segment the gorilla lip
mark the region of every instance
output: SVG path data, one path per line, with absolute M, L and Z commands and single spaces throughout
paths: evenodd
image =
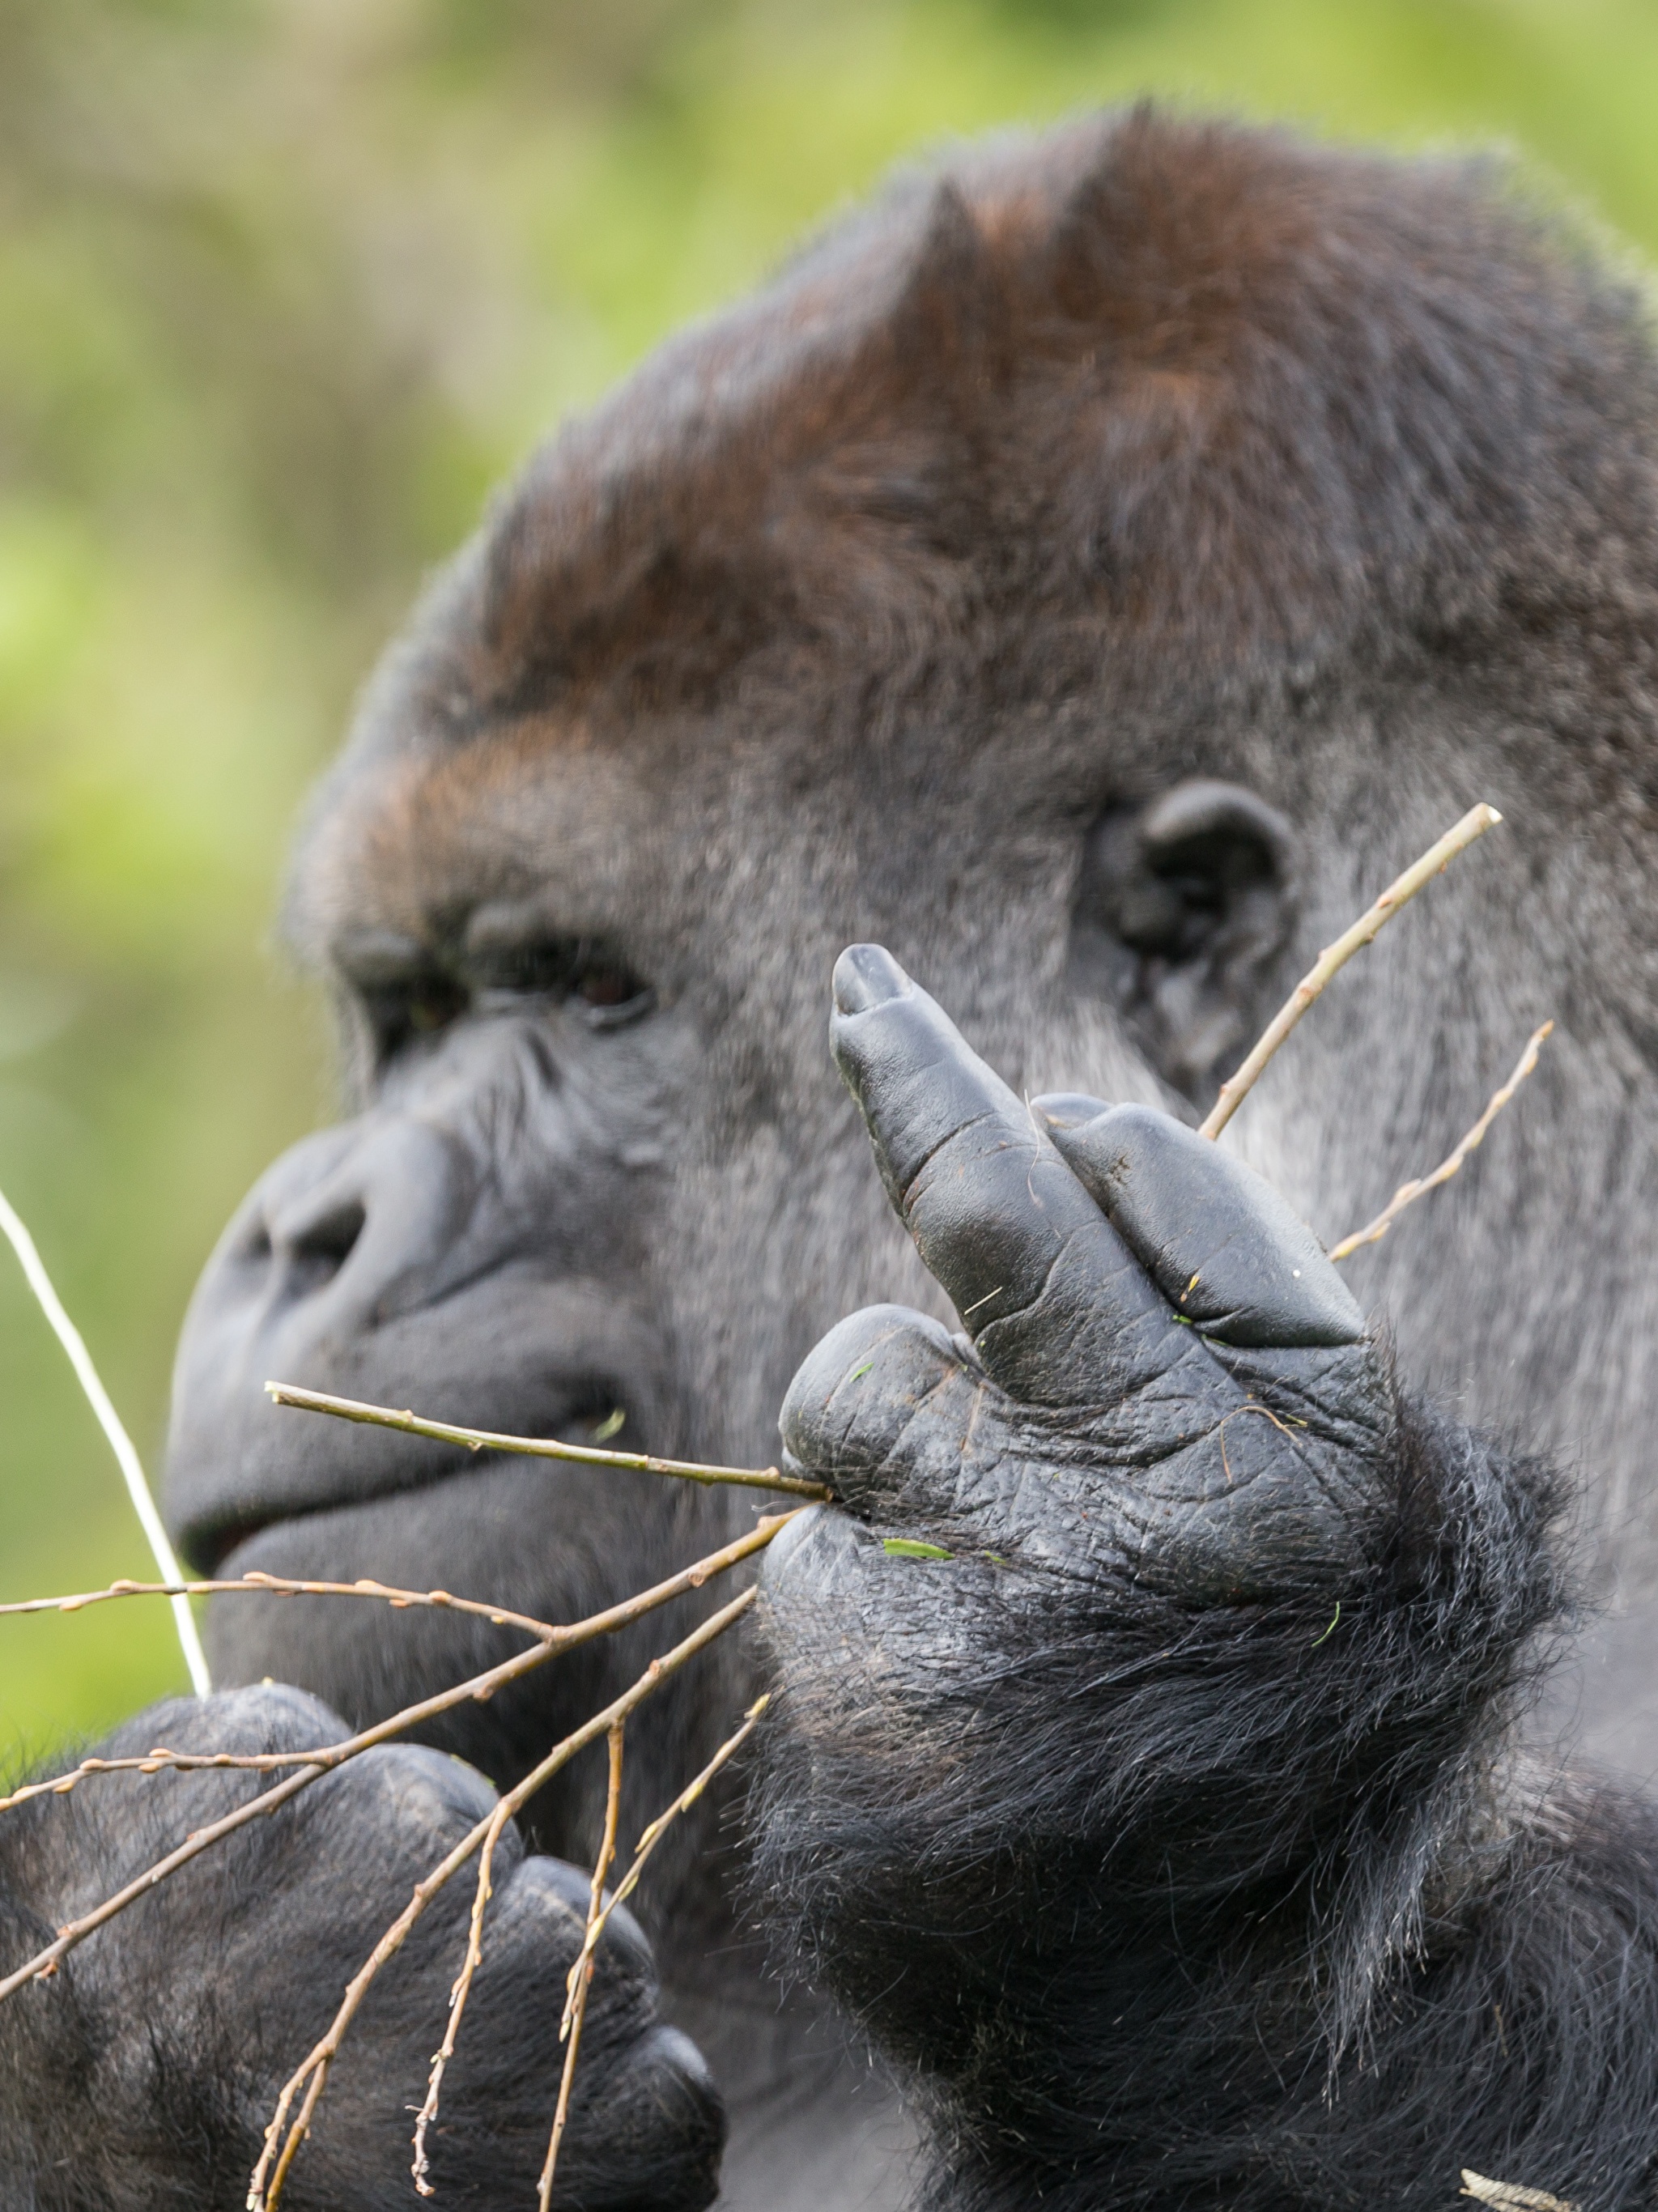
M 499 1468 L 514 1455 L 489 1449 L 473 1449 L 410 1434 L 390 1461 L 386 1473 L 393 1477 L 360 1496 L 344 1498 L 319 1485 L 318 1495 L 264 1504 L 251 1502 L 244 1511 L 217 1516 L 210 1510 L 184 1521 L 177 1532 L 181 1554 L 199 1571 L 216 1578 L 234 1554 L 272 1530 L 301 1522 L 322 1522 L 341 1515 L 370 1510 Z M 584 1386 L 572 1395 L 572 1410 L 544 1427 L 550 1440 L 584 1443 L 592 1425 L 624 1400 L 616 1391 Z

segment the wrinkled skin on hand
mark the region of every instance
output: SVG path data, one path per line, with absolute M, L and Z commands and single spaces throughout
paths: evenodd
M 432 1749 L 389 1744 L 318 1780 L 275 1815 L 249 1823 L 95 1934 L 48 1979 L 21 1990 L 0 2013 L 0 2206 L 63 2212 L 178 2203 L 240 2205 L 281 2085 L 328 2026 L 349 1980 L 421 1881 L 495 1801 L 477 1772 Z M 563 2057 L 557 2039 L 566 1973 L 584 1936 L 589 1876 L 553 1858 L 527 1855 L 510 1825 L 496 1847 L 484 1952 L 428 2151 L 440 2201 L 459 2206 L 533 2205 Z M 713 2198 L 724 2127 L 718 2098 L 694 2046 L 654 2019 L 655 1976 L 644 1935 L 623 1908 L 613 1914 L 598 1955 L 558 2185 L 569 2203 L 621 2212 L 695 2212 Z M 354 2021 L 282 2197 L 290 2212 L 361 2212 L 413 2203 L 410 2138 L 465 1950 L 476 1867 L 468 1865 L 434 1899 Z M 208 1772 L 100 1777 L 6 1815 L 3 1893 L 27 1896 L 56 1923 L 85 1911 L 201 1826 L 267 1786 L 269 1776 Z M 155 1707 L 101 1747 L 106 1756 L 141 1754 L 154 1747 L 247 1753 L 310 1748 L 349 1733 L 320 1701 L 286 1687 L 267 1686 Z M 52 1930 L 13 1918 L 6 1930 L 7 1958 L 26 1957 Z
M 1596 2118 L 1533 2099 L 1520 2037 L 1488 2022 L 1533 2014 L 1589 2051 L 1596 2032 L 1572 2017 L 1584 1988 L 1579 1923 L 1540 1912 L 1520 1826 L 1491 1811 L 1491 1762 L 1537 1634 L 1564 1603 L 1548 1530 L 1560 1500 L 1554 1478 L 1405 1399 L 1385 1352 L 1311 1234 L 1260 1177 L 1168 1116 L 1074 1097 L 1017 1099 L 881 948 L 862 945 L 837 963 L 831 1040 L 890 1196 L 965 1331 L 896 1306 L 856 1313 L 819 1343 L 789 1389 L 781 1422 L 790 1467 L 829 1483 L 838 1503 L 803 1515 L 767 1554 L 761 1623 L 779 1690 L 756 1796 L 756 1896 L 780 1953 L 847 2003 L 905 2076 L 933 2140 L 929 2207 L 1150 2207 L 1439 2203 L 1459 2158 L 1487 2172 L 1570 2175 L 1598 2129 L 1637 2164 L 1651 2149 L 1644 2104 L 1605 2119 L 1606 2074 L 1582 2088 Z M 1526 1899 L 1521 1936 L 1504 1922 L 1505 1881 Z M 1634 1985 L 1658 1997 L 1647 1952 Z
M 884 1184 L 925 1261 L 969 1326 L 965 1340 L 902 1308 L 866 1309 L 829 1334 L 796 1376 L 781 1419 L 789 1457 L 871 1522 L 896 1516 L 911 1537 L 933 1531 L 945 1548 L 1077 1576 L 1123 1575 L 1191 1600 L 1251 1597 L 1342 1582 L 1368 1554 L 1391 1442 L 1391 1394 L 1357 1306 L 1310 1232 L 1263 1181 L 1204 1139 L 1154 1110 L 1067 1097 L 1025 1105 L 968 1049 L 947 1018 L 879 947 L 853 947 L 836 969 L 833 1049 L 867 1121 Z

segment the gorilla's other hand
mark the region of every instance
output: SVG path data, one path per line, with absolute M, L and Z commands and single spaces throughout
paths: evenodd
M 389 1744 L 318 1780 L 286 1807 L 211 1848 L 0 2008 L 0 2205 L 119 2212 L 159 2204 L 209 2212 L 240 2203 L 281 2084 L 328 2026 L 350 1977 L 422 1879 L 495 1802 L 477 1772 L 432 1749 Z M 440 2198 L 463 2206 L 533 2203 L 562 2063 L 558 2032 L 567 1971 L 582 1941 L 589 1878 L 556 1859 L 526 1855 L 510 1826 L 496 1848 L 483 1956 L 428 2150 Z M 655 1975 L 643 1934 L 624 1909 L 612 1914 L 592 1985 L 559 2185 L 571 2203 L 624 2212 L 696 2212 L 714 2197 L 724 2126 L 718 2100 L 695 2047 L 654 2020 Z M 441 1892 L 374 1985 L 349 2032 L 283 2196 L 292 2211 L 363 2212 L 410 2202 L 410 2133 L 465 1949 L 475 1870 L 469 1865 Z M 8 1960 L 27 1955 L 60 1923 L 130 1881 L 191 1831 L 270 1784 L 270 1775 L 218 1772 L 108 1776 L 10 1813 L 0 1838 L 0 1893 L 33 1908 L 0 1911 Z M 263 1687 L 152 1708 L 101 1747 L 112 1758 L 150 1749 L 285 1752 L 335 1741 L 349 1731 L 320 1702 L 288 1687 Z
M 1171 2204 L 1207 2188 L 1228 2203 L 1327 2202 L 1331 2162 L 1389 2203 L 1437 2202 L 1458 2160 L 1503 2174 L 1527 2142 L 1552 2190 L 1589 2153 L 1595 2118 L 1525 2102 L 1527 1945 L 1552 1941 L 1533 1890 L 1516 1940 L 1495 1892 L 1527 1878 L 1519 1826 L 1495 1820 L 1487 1757 L 1534 1632 L 1564 1602 L 1547 1531 L 1558 1499 L 1553 1480 L 1413 1407 L 1314 1237 L 1258 1176 L 1165 1115 L 1069 1097 L 1023 1103 L 971 1053 L 935 1003 L 879 947 L 855 946 L 835 968 L 833 1048 L 865 1119 L 889 1194 L 969 1334 L 892 1306 L 853 1315 L 817 1346 L 789 1390 L 782 1425 L 792 1462 L 832 1485 L 841 1505 L 806 1515 L 768 1555 L 764 1622 L 782 1694 L 760 1798 L 756 1875 L 772 1923 L 911 2074 L 935 2127 L 950 2204 Z M 1582 1984 L 1562 1935 L 1558 2001 Z M 1655 1987 L 1646 1935 L 1637 1982 Z

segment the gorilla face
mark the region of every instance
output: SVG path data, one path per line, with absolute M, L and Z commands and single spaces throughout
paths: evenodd
M 1574 528 L 1589 502 L 1603 567 L 1654 534 L 1644 507 L 1612 518 L 1606 452 L 1644 378 L 1622 309 L 1464 182 L 1143 117 L 985 151 L 932 191 L 908 186 L 821 244 L 748 305 L 679 340 L 541 456 L 433 594 L 376 679 L 300 851 L 288 933 L 337 996 L 359 1113 L 279 1161 L 230 1226 L 191 1305 L 177 1371 L 167 1504 L 197 1566 L 440 1584 L 564 1619 L 616 1597 L 751 1523 L 753 1496 L 486 1456 L 270 1408 L 268 1376 L 482 1425 L 580 1439 L 619 1408 L 622 1445 L 730 1462 L 774 1458 L 776 1411 L 797 1362 L 844 1313 L 882 1297 L 944 1310 L 887 1209 L 823 1046 L 825 979 L 848 940 L 886 943 L 1017 1088 L 1199 1104 L 1313 950 L 1479 794 L 1503 806 L 1523 859 L 1505 873 L 1472 860 L 1381 943 L 1251 1103 L 1239 1142 L 1306 1215 L 1338 1234 L 1449 1147 L 1540 1012 L 1571 1011 L 1580 1048 L 1527 1093 L 1528 1149 L 1473 1209 L 1461 1188 L 1354 1271 L 1432 1380 L 1484 1370 L 1546 1437 L 1592 1419 L 1611 1468 L 1644 1431 L 1641 1375 L 1609 1377 L 1595 1348 L 1652 1301 L 1637 1236 L 1611 1235 L 1565 1287 L 1547 1165 L 1569 1131 L 1578 1199 L 1626 1229 L 1653 1147 L 1612 1105 L 1652 931 L 1590 759 L 1561 746 L 1547 705 L 1594 689 L 1573 656 Z M 234 1599 L 216 1607 L 210 1638 L 222 1678 L 292 1680 L 360 1719 L 451 1680 L 497 1650 L 477 1624 L 318 1602 Z M 587 1650 L 439 1735 L 503 1783 L 663 1638 L 665 1624 Z M 645 1709 L 683 1762 L 725 1732 L 744 1685 L 726 1669 Z M 1643 666 L 1644 585 L 1629 581 L 1628 662 Z M 1453 328 L 1442 304 L 1466 290 L 1487 319 Z M 1603 346 L 1604 389 L 1585 380 L 1582 331 Z M 1569 851 L 1548 832 L 1560 819 L 1597 822 Z M 579 1850 L 550 1813 L 542 1840 Z
M 323 937 L 360 1072 L 364 1110 L 279 1160 L 233 1220 L 197 1294 L 179 1356 L 168 1502 L 188 1554 L 205 1567 L 307 1575 L 370 1573 L 500 1595 L 545 1617 L 569 1618 L 614 1600 L 752 1522 L 756 1498 L 700 1493 L 641 1475 L 530 1463 L 274 1413 L 260 1387 L 271 1376 L 529 1433 L 583 1439 L 619 1410 L 623 1447 L 764 1462 L 775 1455 L 774 1412 L 798 1352 L 841 1310 L 847 1270 L 834 1260 L 831 1224 L 857 1249 L 879 1238 L 878 1192 L 829 1193 L 837 1146 L 823 1127 L 834 1088 L 819 1060 L 821 1023 L 754 1003 L 767 979 L 744 971 L 745 931 L 801 941 L 785 895 L 685 866 L 665 896 L 647 856 L 671 853 L 692 806 L 735 803 L 660 776 L 623 746 L 599 761 L 537 730 L 534 748 L 495 740 L 351 773 L 301 863 L 294 910 L 301 933 Z M 476 1634 L 355 1620 L 352 1608 L 222 1607 L 212 1625 L 216 1672 L 301 1680 L 355 1714 L 396 1704 L 474 1661 Z M 634 1637 L 445 1738 L 501 1775 L 641 1655 Z M 480 871 L 477 847 L 481 776 L 494 849 Z

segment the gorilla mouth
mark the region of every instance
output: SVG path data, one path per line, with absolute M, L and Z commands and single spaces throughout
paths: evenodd
M 253 1540 L 266 1529 L 280 1523 L 276 1516 L 252 1516 L 228 1522 L 208 1533 L 191 1533 L 184 1539 L 181 1547 L 187 1561 L 205 1580 L 226 1579 L 225 1565 L 233 1553 Z
M 475 1452 L 436 1440 L 410 1437 L 402 1440 L 391 1462 L 377 1471 L 375 1484 L 355 1496 L 342 1496 L 337 1487 L 325 1487 L 321 1493 L 244 1505 L 240 1510 L 215 1514 L 210 1508 L 185 1521 L 177 1533 L 180 1553 L 194 1571 L 207 1579 L 234 1579 L 233 1557 L 270 1531 L 296 1521 L 325 1522 L 339 1511 L 361 1511 L 513 1463 L 526 1464 L 513 1455 L 483 1449 Z M 588 1445 L 627 1399 L 613 1384 L 586 1383 L 572 1388 L 566 1401 L 569 1409 L 554 1421 L 540 1420 L 522 1432 L 556 1442 Z M 319 1425 L 329 1419 L 323 1414 L 301 1414 Z

